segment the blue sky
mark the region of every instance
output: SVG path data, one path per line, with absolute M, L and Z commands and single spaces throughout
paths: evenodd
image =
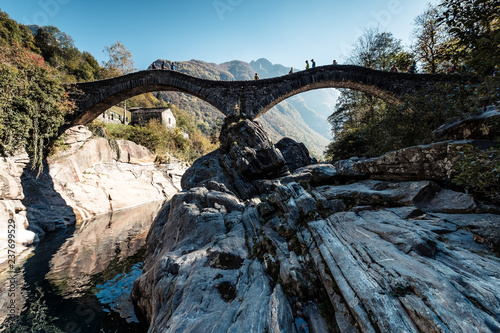
M 409 44 L 414 18 L 422 12 L 430 1 L 412 0 L 311 0 L 307 1 L 283 0 L 155 0 L 151 1 L 79 0 L 0 0 L 0 9 L 17 21 L 24 24 L 53 25 L 73 37 L 76 46 L 82 51 L 88 51 L 100 62 L 106 60 L 103 51 L 104 46 L 120 41 L 132 52 L 137 69 L 144 69 L 158 58 L 179 61 L 194 59 L 217 63 L 233 60 L 249 61 L 264 57 L 273 62 L 302 69 L 306 59 L 314 58 L 318 65 L 329 64 L 335 59 L 342 63 L 350 47 L 365 28 L 377 25 L 383 30 L 391 32 L 405 44 Z M 439 0 L 430 0 L 435 3 Z

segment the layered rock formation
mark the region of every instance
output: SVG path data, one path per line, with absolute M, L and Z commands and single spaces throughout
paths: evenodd
M 41 174 L 29 168 L 27 155 L 2 158 L 0 162 L 0 215 L 3 219 L 0 224 L 0 264 L 7 260 L 8 232 L 8 218 L 16 222 L 16 254 L 21 255 L 47 231 L 51 231 L 81 222 L 95 216 L 150 202 L 168 199 L 180 189 L 180 179 L 187 165 L 177 162 L 163 166 L 154 163 L 156 156 L 143 147 L 129 141 L 119 140 L 114 141 L 95 137 L 82 125 L 68 129 L 65 133 L 58 152 L 49 158 Z
M 403 160 L 405 166 L 395 167 L 396 161 L 406 151 L 372 160 L 353 159 L 333 165 L 327 164 L 304 165 L 301 146 L 294 143 L 275 148 L 254 121 L 226 121 L 220 149 L 196 161 L 183 177 L 183 189 L 163 208 L 149 232 L 144 274 L 135 282 L 132 296 L 137 308 L 151 324 L 149 332 L 500 332 L 500 266 L 499 253 L 500 217 L 493 208 L 487 209 L 468 195 L 445 187 L 440 177 L 446 176 L 452 163 L 453 148 L 463 143 L 446 143 L 442 146 L 414 148 L 413 155 L 426 157 Z M 295 147 L 296 153 L 287 152 L 288 147 Z

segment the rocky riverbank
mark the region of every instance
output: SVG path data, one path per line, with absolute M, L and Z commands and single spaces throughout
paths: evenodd
M 121 140 L 111 141 L 104 138 L 95 137 L 82 125 L 67 130 L 63 136 L 57 152 L 48 159 L 41 174 L 29 168 L 27 154 L 2 158 L 0 162 L 0 177 L 2 184 L 0 191 L 0 215 L 3 219 L 0 225 L 0 264 L 7 260 L 8 219 L 15 221 L 16 227 L 15 241 L 17 254 L 21 256 L 26 255 L 31 247 L 45 232 L 67 227 L 99 215 L 150 202 L 170 199 L 180 188 L 180 179 L 188 164 L 176 162 L 166 165 L 154 164 L 156 156 L 143 147 L 129 141 Z
M 446 186 L 454 161 L 454 152 L 466 143 L 478 144 L 474 141 L 449 141 L 395 151 L 375 159 L 353 159 L 332 164 L 314 164 L 302 145 L 289 140 L 273 145 L 259 125 L 251 121 L 227 120 L 221 132 L 221 148 L 195 162 L 182 178 L 183 191 L 175 195 L 159 214 L 149 233 L 144 273 L 135 283 L 132 298 L 143 316 L 151 323 L 150 332 L 386 332 L 500 332 L 500 326 L 500 216 L 496 207 L 483 204 L 471 196 Z

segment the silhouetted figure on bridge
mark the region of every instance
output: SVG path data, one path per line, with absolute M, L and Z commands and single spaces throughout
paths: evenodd
M 310 68 L 310 66 L 308 60 L 304 61 L 306 62 L 306 68 L 305 66 L 306 70 Z
M 161 68 L 162 70 L 166 70 L 167 69 L 166 66 L 166 61 L 163 61 Z
M 315 63 L 314 59 L 311 59 L 312 68 L 315 68 L 316 67 L 316 63 Z
M 153 62 L 152 65 L 152 69 L 155 70 L 157 69 L 155 62 Z
M 289 72 L 289 74 L 293 74 L 294 73 L 294 69 L 292 66 Z
M 335 60 L 333 60 L 333 65 L 338 65 L 337 61 Z
M 408 73 L 412 73 L 412 74 L 416 73 L 417 69 L 416 68 L 416 63 L 414 60 L 413 63 L 409 66 L 408 67 Z
M 171 66 L 171 70 L 175 71 L 176 67 L 175 69 L 176 65 L 175 67 L 175 62 L 172 62 Z
M 257 80 L 259 80 L 260 79 L 258 75 L 258 73 L 255 73 L 254 79 Z

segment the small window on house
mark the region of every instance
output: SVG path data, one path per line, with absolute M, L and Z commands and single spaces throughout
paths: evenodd
M 171 122 L 171 118 L 168 118 L 168 123 L 170 126 Z

